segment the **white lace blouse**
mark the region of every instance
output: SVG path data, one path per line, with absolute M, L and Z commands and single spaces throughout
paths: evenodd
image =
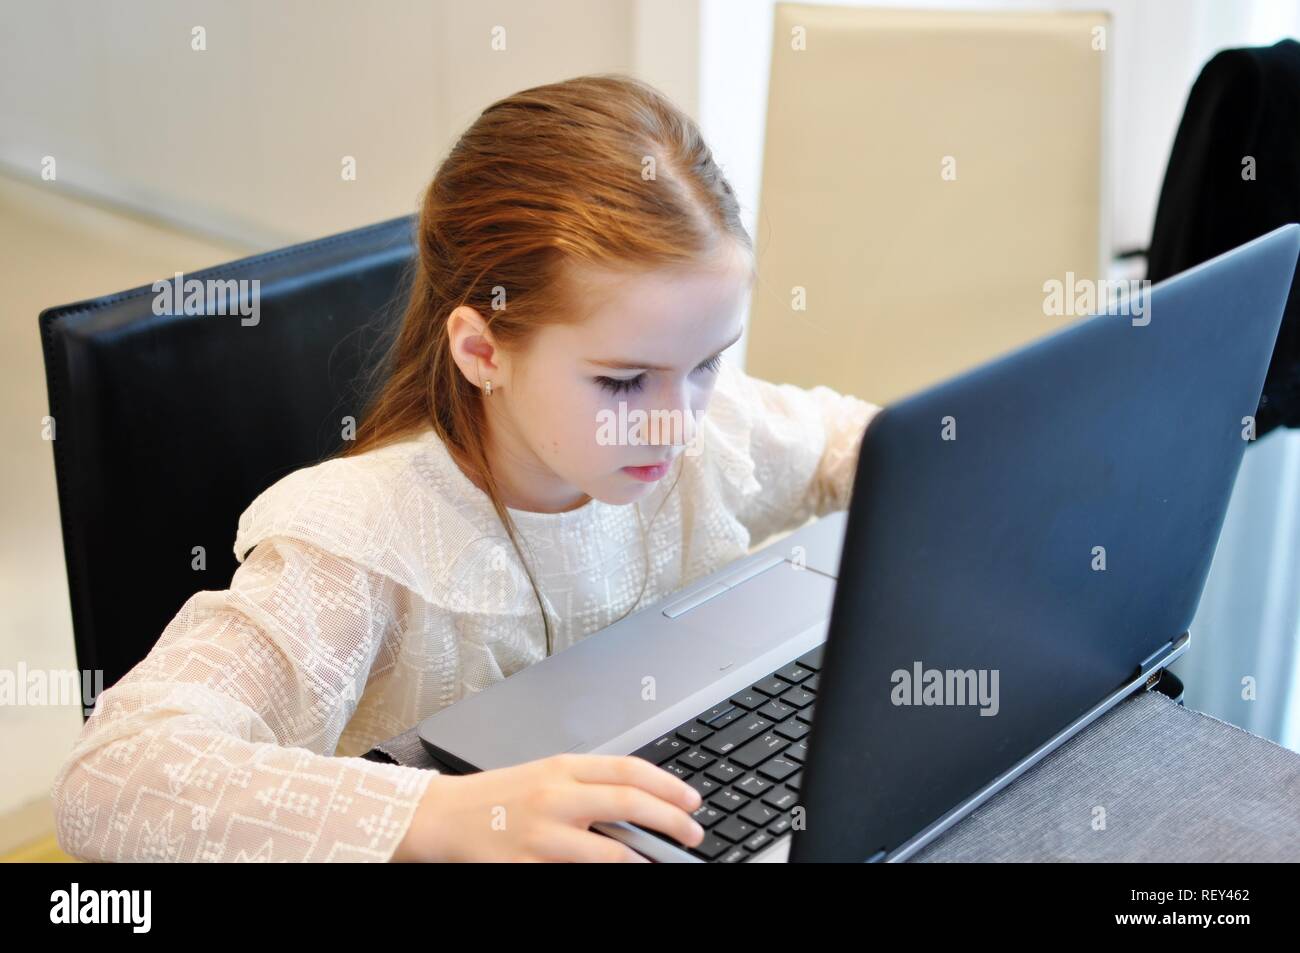
M 538 601 L 486 494 L 469 481 L 431 429 L 377 450 L 300 469 L 267 489 L 242 513 L 234 546 L 239 565 L 226 591 L 199 591 L 184 604 L 147 657 L 101 696 L 51 789 L 59 845 L 74 857 L 108 861 L 385 861 L 398 845 L 433 772 L 366 760 L 359 755 L 422 718 L 545 657 L 545 638 Z M 647 578 L 637 607 L 649 604 L 747 553 L 753 545 L 848 504 L 862 431 L 878 407 L 822 386 L 807 389 L 755 379 L 724 361 L 707 413 L 699 425 L 699 453 L 680 455 L 670 473 L 636 504 L 612 505 L 593 500 L 573 511 L 549 514 L 513 510 L 550 619 L 557 652 L 627 614 Z

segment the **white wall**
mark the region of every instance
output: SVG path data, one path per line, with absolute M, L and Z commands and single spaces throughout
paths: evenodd
M 4 8 L 0 41 L 0 166 L 34 176 L 44 155 L 54 156 L 63 188 L 86 188 L 217 235 L 265 248 L 409 212 L 447 147 L 484 105 L 519 88 L 586 72 L 626 69 L 658 85 L 699 121 L 746 208 L 752 232 L 757 212 L 774 0 L 385 0 L 381 7 L 338 0 L 49 0 Z M 1110 105 L 1111 248 L 1145 247 L 1168 154 L 1190 85 L 1203 64 L 1218 48 L 1269 43 L 1300 30 L 1300 0 L 909 0 L 877 5 L 961 9 L 1107 9 L 1113 14 L 1114 93 Z M 343 182 L 339 165 L 344 154 L 358 158 L 358 181 Z M 190 49 L 195 25 L 207 30 L 207 51 Z M 492 27 L 505 27 L 507 50 L 491 50 Z
M 1168 155 L 1190 88 L 1202 66 L 1218 50 L 1238 46 L 1267 45 L 1285 37 L 1300 35 L 1300 0 L 897 0 L 891 3 L 857 3 L 850 0 L 821 0 L 822 5 L 949 9 L 1066 10 L 1106 10 L 1112 14 L 1111 48 L 1114 68 L 1109 110 L 1110 249 L 1144 248 L 1148 242 Z M 739 193 L 751 208 L 757 204 L 770 54 L 773 0 L 701 0 L 701 120 L 715 150 L 725 161 Z M 880 90 L 881 95 L 906 94 L 898 90 Z
M 691 113 L 695 113 L 697 0 L 651 4 L 634 0 L 475 0 L 386 0 L 381 4 L 328 0 L 132 0 L 47 0 L 5 10 L 0 39 L 0 161 L 7 170 L 35 176 L 45 155 L 55 157 L 60 188 L 86 190 L 198 230 L 258 247 L 273 247 L 410 212 L 452 141 L 489 102 L 525 87 L 590 72 L 631 71 L 661 85 Z M 357 160 L 357 180 L 343 181 L 340 165 L 347 154 Z M 192 50 L 192 29 L 206 29 L 206 51 Z M 493 28 L 504 27 L 505 50 L 492 49 Z

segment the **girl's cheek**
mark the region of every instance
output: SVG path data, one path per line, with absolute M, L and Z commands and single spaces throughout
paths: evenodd
M 698 411 L 703 411 L 710 402 L 716 386 L 716 375 L 712 375 L 697 391 L 697 395 L 695 404 Z

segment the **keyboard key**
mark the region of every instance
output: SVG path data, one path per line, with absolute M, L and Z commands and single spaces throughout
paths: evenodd
M 740 776 L 744 773 L 739 767 L 726 762 L 719 762 L 706 770 L 705 774 L 709 777 L 714 779 L 724 784 L 729 783 Z
M 747 716 L 733 723 L 704 741 L 702 748 L 717 755 L 728 755 L 752 738 L 767 731 L 773 724 L 766 719 L 750 713 Z
M 778 809 L 756 801 L 747 805 L 736 814 L 745 821 L 752 824 L 756 827 L 764 827 L 782 813 Z
M 736 706 L 728 701 L 720 704 L 705 712 L 698 716 L 697 721 L 706 724 L 711 725 L 714 720 L 734 710 Z
M 683 766 L 677 763 L 660 765 L 661 768 L 678 777 L 684 780 L 690 777 L 694 772 L 689 768 Z
M 758 770 L 760 774 L 775 781 L 782 781 L 800 770 L 801 765 L 797 763 L 778 756 L 761 765 Z
M 688 746 L 686 742 L 671 735 L 667 735 L 654 741 L 633 753 L 633 756 L 640 757 L 657 765 L 661 765 L 666 761 L 686 750 Z
M 804 723 L 812 724 L 815 705 L 815 703 L 804 708 L 795 716 Z
M 774 782 L 752 773 L 747 775 L 732 786 L 734 790 L 749 797 L 757 797 L 764 793 L 772 787 Z
M 766 829 L 773 836 L 779 836 L 790 830 L 792 826 L 791 815 L 788 813 L 783 813 L 771 823 L 770 823 Z
M 729 755 L 729 759 L 734 763 L 746 768 L 754 768 L 789 745 L 789 741 L 774 733 L 768 732 L 750 742 Z
M 711 833 L 737 843 L 744 841 L 756 831 L 756 826 L 746 822 L 737 815 L 734 815 L 719 823 L 712 829 Z
M 774 674 L 778 677 L 792 684 L 797 684 L 810 677 L 814 674 L 811 669 L 805 668 L 797 662 L 792 662 L 780 669 Z
M 805 738 L 798 741 L 782 752 L 783 756 L 790 760 L 797 761 L 801 763 L 806 762 L 807 754 L 808 739 Z
M 769 700 L 767 696 L 762 693 L 746 690 L 733 696 L 730 700 L 732 704 L 747 710 L 751 710 L 764 704 Z
M 766 704 L 757 709 L 755 713 L 775 723 L 783 721 L 792 715 L 797 709 L 773 698 Z
M 708 803 L 717 808 L 728 813 L 734 812 L 748 803 L 748 799 L 727 788 L 713 796 Z
M 677 737 L 689 742 L 698 742 L 708 737 L 714 733 L 713 728 L 694 722 L 683 726 L 676 731 Z
M 734 846 L 731 843 L 707 831 L 705 837 L 699 845 L 688 850 L 711 861 Z
M 787 811 L 795 806 L 798 796 L 796 792 L 783 784 L 769 790 L 762 798 L 762 802 L 774 808 L 778 811 Z
M 819 646 L 796 660 L 796 663 L 803 667 L 815 671 L 819 671 L 822 667 L 822 656 L 825 643 Z
M 743 843 L 743 847 L 752 853 L 756 852 L 767 846 L 774 838 L 770 834 L 763 830 L 759 830 Z
M 706 803 L 704 804 L 691 815 L 693 819 L 701 825 L 706 830 L 726 817 L 726 813 L 719 810 Z
M 809 726 L 795 718 L 790 718 L 775 727 L 775 732 L 792 741 L 797 741 L 803 739 L 811 730 Z
M 749 858 L 749 852 L 742 846 L 736 846 L 718 858 L 716 862 L 721 863 L 736 863 L 743 862 Z
M 774 675 L 755 683 L 752 687 L 753 689 L 769 696 L 778 696 L 791 687 L 788 683 Z
M 816 693 L 819 687 L 820 674 L 815 674 L 800 683 L 800 687 L 807 691 Z
M 678 758 L 676 763 L 681 765 L 693 771 L 698 771 L 706 768 L 718 759 L 704 752 L 698 748 L 693 748 L 684 755 Z
M 748 715 L 748 710 L 742 707 L 734 706 L 727 712 L 719 716 L 710 723 L 709 727 L 716 731 L 720 730 L 735 721 Z
M 795 708 L 802 709 L 811 704 L 815 700 L 815 696 L 800 687 L 796 686 L 791 688 L 780 695 L 780 700 Z
M 686 783 L 697 791 L 706 802 L 711 795 L 722 788 L 725 783 L 713 779 L 704 774 L 696 774 L 688 779 Z

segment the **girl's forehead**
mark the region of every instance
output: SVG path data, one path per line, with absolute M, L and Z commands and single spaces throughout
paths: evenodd
M 718 329 L 734 326 L 749 285 L 749 262 L 738 255 L 723 264 L 714 263 L 694 267 L 682 266 L 627 272 L 585 270 L 576 275 L 575 291 L 587 336 L 618 338 L 634 334 L 640 336 L 652 335 L 683 336 L 697 333 L 716 336 Z
M 587 360 L 634 367 L 685 368 L 706 359 L 732 342 L 741 324 L 739 309 L 741 298 L 733 281 L 731 287 L 717 287 L 718 279 L 709 282 L 645 282 L 642 288 L 625 290 L 596 309 L 582 325 L 572 327 L 570 338 L 579 356 Z

